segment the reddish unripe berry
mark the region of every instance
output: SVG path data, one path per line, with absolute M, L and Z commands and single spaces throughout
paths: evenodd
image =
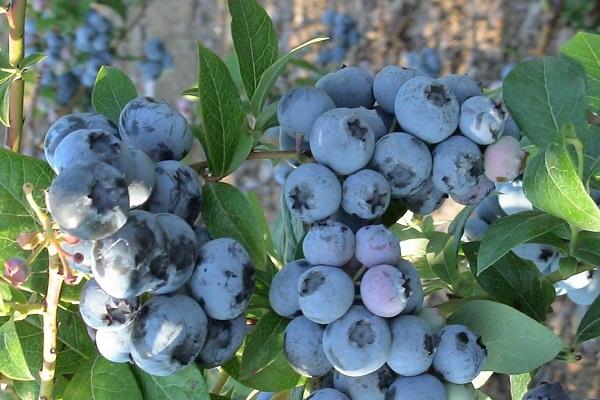
M 527 156 L 527 153 L 521 149 L 519 142 L 514 137 L 508 136 L 503 136 L 492 144 L 487 147 L 484 154 L 484 167 L 485 175 L 491 180 L 495 182 L 501 182 L 512 181 L 520 175 L 524 167 L 524 163 Z

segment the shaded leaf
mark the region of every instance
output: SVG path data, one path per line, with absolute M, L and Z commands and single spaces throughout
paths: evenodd
M 522 373 L 524 374 L 512 375 L 510 377 L 510 386 L 511 396 L 513 400 L 522 400 L 522 399 L 528 390 L 528 386 L 532 379 L 531 373 Z
M 144 400 L 177 400 L 181 399 L 198 400 L 206 400 L 210 399 L 207 387 L 202 374 L 196 365 L 192 364 L 172 375 L 163 377 L 150 375 L 138 368 L 133 369 L 141 388 Z
M 528 161 L 523 180 L 523 187 L 526 196 L 536 208 L 563 219 L 569 223 L 583 230 L 600 231 L 600 210 L 588 193 L 580 178 L 566 149 L 563 145 L 556 143 L 550 143 L 545 150 L 541 151 Z
M 18 380 L 32 380 L 33 376 L 28 367 L 22 345 L 13 320 L 9 320 L 0 326 L 0 373 L 11 379 Z
M 506 374 L 521 374 L 532 370 L 552 360 L 564 347 L 562 340 L 544 326 L 526 315 L 506 305 L 486 300 L 477 300 L 466 303 L 447 319 L 449 324 L 460 324 L 465 325 L 480 335 L 488 351 L 488 357 L 483 369 Z
M 4 82 L 0 83 L 0 124 L 4 125 L 5 127 L 9 127 L 10 123 L 9 122 L 9 90 L 12 80 L 7 78 Z
M 538 237 L 552 230 L 563 223 L 561 219 L 555 217 L 538 211 L 528 211 L 507 216 L 499 219 L 493 222 L 483 238 L 478 252 L 477 267 L 476 273 L 480 273 L 484 271 L 509 252 L 515 247 Z
M 239 379 L 244 380 L 258 373 L 269 366 L 278 356 L 283 353 L 283 335 L 289 320 L 282 317 L 271 311 L 261 317 L 255 327 L 246 338 L 245 342 L 244 351 L 241 361 L 239 375 Z
M 274 242 L 280 261 L 285 264 L 297 259 L 297 253 L 302 250 L 301 242 L 306 232 L 306 228 L 301 220 L 290 212 L 286 204 L 283 194 L 280 198 L 280 210 L 277 219 L 274 224 L 272 230 L 272 235 Z
M 257 0 L 228 0 L 229 10 L 232 18 L 231 27 L 231 32 L 238 60 L 241 76 L 248 98 L 252 97 L 263 73 L 271 66 L 278 56 L 278 41 L 274 26 L 269 16 Z
M 579 32 L 564 44 L 561 46 L 561 53 L 574 59 L 582 65 L 585 71 L 587 79 L 587 93 L 588 103 L 591 107 L 592 111 L 597 113 L 600 112 L 600 35 L 584 32 Z
M 245 195 L 236 188 L 228 184 L 220 183 L 208 183 L 203 186 L 203 220 L 212 238 L 230 237 L 240 242 L 248 252 L 258 270 L 264 270 L 266 263 L 266 251 L 259 224 L 251 210 L 251 206 Z
M 48 57 L 44 54 L 42 53 L 32 53 L 23 59 L 20 66 L 23 69 L 30 67 L 42 61 Z
M 578 327 L 576 336 L 575 343 L 581 343 L 585 341 L 593 339 L 600 336 L 600 297 L 597 297 L 590 307 L 589 307 L 581 321 Z
M 126 74 L 114 67 L 108 66 L 102 66 L 98 72 L 92 93 L 92 104 L 96 112 L 103 114 L 115 123 L 118 123 L 121 111 L 128 102 L 137 97 L 137 91 L 133 83 Z

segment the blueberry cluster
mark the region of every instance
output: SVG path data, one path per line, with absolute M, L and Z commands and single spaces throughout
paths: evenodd
M 387 66 L 374 77 L 358 67 L 345 67 L 322 77 L 314 87 L 297 87 L 286 93 L 279 102 L 277 113 L 280 126 L 280 148 L 288 151 L 297 147 L 309 150 L 316 162 L 295 168 L 285 167 L 289 173 L 284 184 L 285 199 L 290 210 L 306 222 L 317 222 L 341 213 L 363 224 L 381 218 L 392 200 L 400 200 L 412 211 L 418 214 L 429 214 L 441 206 L 448 196 L 463 205 L 478 203 L 495 188 L 494 183 L 511 181 L 520 174 L 526 154 L 521 148 L 516 137 L 504 133 L 508 114 L 482 93 L 478 84 L 465 75 L 448 75 L 438 79 L 429 78 L 415 69 Z
M 206 367 L 220 365 L 233 356 L 242 343 L 246 330 L 244 313 L 254 287 L 254 267 L 245 249 L 236 240 L 225 238 L 212 240 L 198 222 L 201 204 L 200 180 L 195 171 L 181 162 L 191 148 L 192 133 L 184 118 L 167 103 L 159 99 L 141 97 L 132 100 L 123 107 L 117 126 L 101 114 L 81 113 L 66 115 L 55 122 L 46 134 L 44 148 L 46 159 L 57 174 L 48 191 L 48 208 L 65 238 L 61 251 L 73 269 L 92 275 L 81 293 L 80 312 L 86 324 L 95 331 L 96 347 L 104 357 L 115 362 L 133 362 L 148 373 L 162 376 L 171 374 L 194 361 Z M 152 294 L 151 299 L 141 305 L 140 295 Z
M 496 184 L 497 195 L 488 195 L 477 207 L 473 215 L 467 220 L 463 239 L 467 241 L 480 241 L 494 221 L 504 216 L 526 211 L 533 210 L 533 206 L 527 199 L 523 191 L 521 179 L 515 181 Z M 597 269 L 577 274 L 555 284 L 556 294 L 561 295 L 566 294 L 569 299 L 579 305 L 589 306 L 600 294 L 600 274 Z M 512 249 L 513 253 L 522 259 L 532 262 L 538 269 L 542 275 L 546 276 L 559 270 L 559 264 L 566 256 L 556 247 L 549 244 L 539 243 L 523 243 Z M 597 195 L 600 199 L 600 193 L 593 191 L 592 196 Z
M 560 383 L 554 383 L 542 382 L 541 384 L 528 391 L 524 396 L 522 400 L 546 400 L 544 399 L 553 400 L 571 400 L 571 397 L 562 386 Z
M 142 72 L 145 81 L 154 81 L 158 80 L 164 70 L 171 68 L 174 66 L 173 58 L 167 50 L 164 42 L 159 38 L 152 38 L 146 42 L 143 52 L 143 59 L 139 63 L 139 67 Z
M 354 234 L 349 227 L 339 222 L 330 219 L 312 224 L 302 243 L 304 258 L 287 264 L 273 277 L 268 298 L 273 310 L 284 317 L 291 318 L 284 335 L 284 352 L 292 368 L 301 375 L 309 377 L 321 377 L 333 373 L 333 388 L 320 389 L 312 394 L 311 399 L 370 399 L 374 400 L 407 399 L 420 399 L 445 400 L 452 385 L 468 385 L 479 373 L 487 357 L 487 351 L 479 336 L 462 325 L 434 326 L 422 316 L 424 293 L 419 274 L 411 263 L 401 258 L 400 244 L 394 234 L 382 225 L 368 225 L 361 228 Z M 362 269 L 366 271 L 356 286 L 351 276 L 359 276 Z
M 46 32 L 41 43 L 47 56 L 42 65 L 41 77 L 39 82 L 41 87 L 54 89 L 56 93 L 56 100 L 59 105 L 66 105 L 73 98 L 81 86 L 88 88 L 93 87 L 98 72 L 101 66 L 112 64 L 114 58 L 111 43 L 114 30 L 111 21 L 96 11 L 92 9 L 85 18 L 85 24 L 76 29 L 74 36 L 53 30 Z M 29 32 L 26 40 L 30 46 L 28 51 L 35 51 L 39 46 L 35 43 L 40 41 L 35 32 L 35 22 L 31 20 L 28 23 Z
M 331 63 L 339 64 L 343 62 L 349 50 L 353 47 L 357 45 L 361 37 L 360 33 L 357 28 L 359 24 L 352 16 L 327 9 L 322 17 L 322 21 L 327 31 L 327 35 L 331 40 L 329 46 L 321 48 L 317 61 L 320 65 L 325 65 Z

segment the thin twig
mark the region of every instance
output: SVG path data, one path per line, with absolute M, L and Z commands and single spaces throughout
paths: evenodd
M 57 339 L 58 331 L 57 316 L 58 306 L 63 279 L 60 273 L 60 261 L 57 255 L 51 255 L 49 261 L 49 279 L 47 293 L 45 300 L 46 309 L 43 318 L 43 364 L 40 373 L 40 385 L 39 400 L 49 400 L 53 399 L 54 386 L 55 380 L 55 371 L 57 355 Z
M 546 53 L 551 42 L 553 35 L 555 31 L 558 26 L 561 16 L 562 10 L 564 6 L 565 0 L 557 0 L 553 8 L 551 17 L 547 24 L 543 27 L 538 44 L 536 51 L 536 55 L 541 57 Z
M 24 57 L 24 51 L 25 47 L 24 38 L 24 30 L 25 16 L 27 0 L 12 0 L 6 13 L 9 27 L 9 42 L 8 51 L 9 61 L 12 67 L 19 67 Z M 6 141 L 6 145 L 16 152 L 20 152 L 21 141 L 24 119 L 23 112 L 24 104 L 24 80 L 19 76 L 14 79 L 10 85 L 9 94 L 9 128 L 7 128 Z
M 209 391 L 213 394 L 220 394 L 220 393 L 225 385 L 229 379 L 229 375 L 228 374 L 225 370 L 221 368 L 218 374 L 217 379 Z

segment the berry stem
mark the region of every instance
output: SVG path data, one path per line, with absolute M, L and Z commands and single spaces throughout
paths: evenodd
M 560 271 L 556 271 L 546 276 L 546 278 L 550 283 L 554 284 L 569 278 L 571 276 L 576 275 L 580 273 L 592 270 L 594 267 L 588 264 L 584 263 L 578 264 L 578 265 L 574 272 L 568 276 L 564 276 Z
M 217 379 L 210 389 L 210 393 L 219 395 L 225 385 L 229 379 L 229 375 L 228 374 L 224 369 L 220 368 L 218 374 Z
M 246 160 L 267 159 L 279 159 L 292 158 L 299 159 L 302 155 L 298 155 L 295 151 L 253 151 L 248 154 Z M 205 160 L 197 163 L 189 165 L 190 167 L 201 174 L 204 178 L 208 178 L 205 174 L 205 170 L 208 166 L 208 164 Z M 215 180 L 211 177 L 209 180 Z M 219 180 L 222 178 L 216 179 L 216 180 Z
M 12 67 L 18 68 L 24 59 L 24 51 L 25 47 L 24 38 L 24 26 L 27 0 L 12 0 L 6 12 L 9 28 L 9 40 L 8 51 L 9 61 Z M 24 104 L 24 80 L 18 74 L 10 84 L 9 93 L 9 125 L 6 136 L 6 145 L 16 152 L 20 151 L 24 120 L 23 112 Z
M 45 300 L 46 309 L 43 315 L 43 364 L 40 373 L 40 385 L 39 400 L 51 400 L 53 397 L 55 379 L 55 372 L 57 353 L 57 335 L 58 331 L 57 316 L 58 306 L 63 279 L 60 273 L 60 261 L 57 255 L 51 255 L 49 261 L 49 280 L 47 294 Z

